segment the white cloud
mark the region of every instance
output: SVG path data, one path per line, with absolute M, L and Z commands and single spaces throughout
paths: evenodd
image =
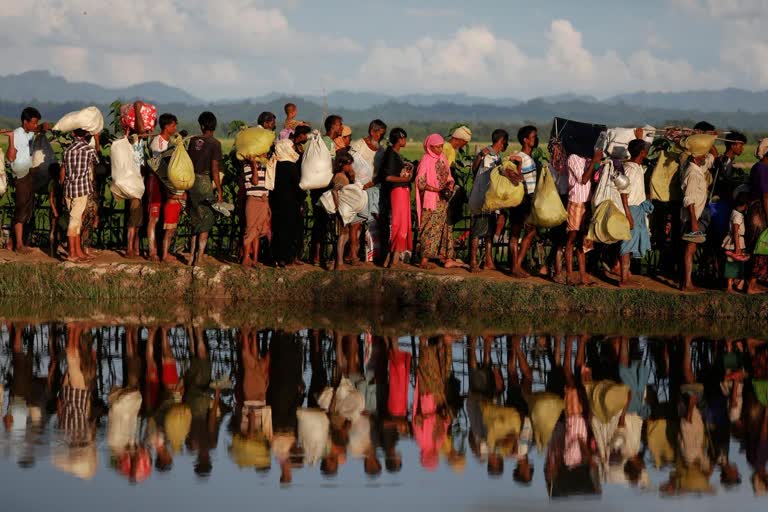
M 0 56 L 5 72 L 20 72 L 32 69 L 49 69 L 73 80 L 85 80 L 115 86 L 150 80 L 160 80 L 189 89 L 201 95 L 214 95 L 225 86 L 227 94 L 254 95 L 269 91 L 254 90 L 253 83 L 268 83 L 265 76 L 271 72 L 266 63 L 281 59 L 287 61 L 299 55 L 305 60 L 333 54 L 340 57 L 361 53 L 362 47 L 351 39 L 326 33 L 303 33 L 294 28 L 282 10 L 262 2 L 250 0 L 231 0 L 225 5 L 207 0 L 133 0 L 129 2 L 94 2 L 90 0 L 37 0 L 33 2 L 19 2 L 13 9 L 0 11 Z
M 511 40 L 500 37 L 484 26 L 463 27 L 444 39 L 424 38 L 396 47 L 381 42 L 376 45 L 369 58 L 361 65 L 356 84 L 358 88 L 384 90 L 391 92 L 422 90 L 441 92 L 468 91 L 472 94 L 527 97 L 568 92 L 602 95 L 641 90 L 673 90 L 683 88 L 714 88 L 728 84 L 715 70 L 697 70 L 683 59 L 663 59 L 644 48 L 623 56 L 612 50 L 594 54 L 585 48 L 582 35 L 568 20 L 554 20 L 542 37 L 545 52 L 540 56 L 525 53 Z
M 768 32 L 764 29 L 768 23 L 768 11 L 765 0 L 673 0 L 673 4 L 682 12 L 715 21 L 719 26 L 722 33 L 722 41 L 719 57 L 726 70 L 737 74 L 747 83 L 759 88 L 768 87 Z

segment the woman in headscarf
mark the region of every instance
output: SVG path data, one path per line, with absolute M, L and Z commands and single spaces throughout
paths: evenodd
M 401 257 L 403 252 L 412 250 L 412 243 L 410 189 L 413 169 L 412 164 L 404 162 L 400 154 L 401 149 L 407 144 L 407 134 L 402 128 L 394 128 L 390 133 L 389 140 L 390 144 L 383 154 L 380 172 L 390 201 L 391 217 L 390 242 L 388 268 L 396 267 L 401 264 Z
M 276 163 L 274 189 L 270 194 L 270 206 L 272 213 L 272 252 L 275 263 L 279 268 L 300 263 L 300 258 L 303 247 L 303 208 L 306 201 L 306 192 L 299 187 L 301 175 L 300 162 L 300 156 L 302 152 L 302 145 L 307 139 L 311 129 L 307 126 L 298 125 L 288 139 L 279 140 L 275 145 L 275 155 Z
M 443 151 L 444 138 L 438 134 L 432 134 L 425 139 L 424 144 L 425 153 L 418 166 L 416 180 L 417 186 L 416 201 L 419 226 L 419 239 L 421 258 L 419 267 L 425 269 L 434 268 L 434 264 L 430 263 L 430 259 L 438 259 L 448 268 L 461 266 L 454 258 L 454 244 L 450 225 L 448 223 L 448 204 L 454 188 L 454 181 L 451 175 L 448 163 Z

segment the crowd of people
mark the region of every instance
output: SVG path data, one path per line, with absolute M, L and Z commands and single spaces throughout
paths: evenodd
M 57 468 L 89 480 L 98 469 L 97 432 L 104 432 L 111 468 L 135 484 L 157 472 L 180 471 L 173 463 L 185 452 L 194 458 L 194 472 L 202 478 L 212 474 L 222 428 L 225 432 L 232 463 L 266 473 L 276 462 L 283 485 L 292 482 L 295 473 L 318 468 L 324 477 L 335 478 L 343 465 L 359 468 L 371 479 L 414 463 L 431 472 L 442 465 L 462 473 L 469 457 L 486 466 L 489 476 L 502 477 L 507 463 L 513 464 L 512 480 L 525 487 L 540 473 L 551 497 L 601 493 L 604 486 L 628 486 L 660 492 L 664 496 L 716 492 L 711 477 L 717 471 L 722 487 L 739 486 L 746 470 L 756 495 L 765 495 L 768 484 L 768 344 L 754 339 L 701 340 L 686 336 L 667 338 L 571 335 L 447 335 L 400 338 L 309 329 L 295 333 L 247 328 L 219 330 L 190 325 L 101 327 L 88 323 L 30 325 L 7 321 L 0 330 L 3 342 L 0 389 L 6 436 L 0 435 L 0 443 L 18 443 L 2 452 L 29 468 L 43 455 L 47 429 L 54 428 L 63 439 L 51 458 Z M 415 442 L 419 460 L 405 460 L 402 443 Z M 749 468 L 734 463 L 733 445 L 745 453 Z M 669 473 L 654 483 L 648 472 L 652 467 Z
M 307 191 L 301 185 L 305 145 L 320 133 L 298 119 L 296 104 L 285 105 L 286 119 L 268 152 L 235 160 L 235 176 L 226 176 L 221 142 L 215 137 L 217 117 L 205 111 L 198 118 L 200 133 L 184 141 L 176 136 L 178 119 L 168 112 L 158 117 L 158 135 L 141 123 L 143 103 L 136 101 L 131 122 L 124 127 L 145 178 L 144 196 L 126 200 L 126 257 L 140 257 L 142 236 L 146 236 L 147 258 L 155 262 L 173 259 L 173 242 L 182 214 L 188 214 L 192 233 L 188 262 L 193 265 L 204 259 L 208 238 L 219 216 L 238 215 L 241 228 L 238 258 L 245 267 L 270 264 L 280 267 L 309 264 L 342 270 L 346 265 L 377 264 L 394 269 L 410 263 L 422 269 L 465 268 L 471 272 L 496 269 L 495 247 L 508 246 L 505 272 L 521 279 L 535 273 L 573 286 L 594 284 L 593 273 L 613 274 L 619 286 L 633 283 L 632 266 L 654 249 L 660 254 L 658 268 L 678 281 L 683 290 L 694 290 L 694 266 L 713 269 L 709 274 L 730 292 L 761 293 L 768 276 L 768 139 L 759 140 L 751 173 L 741 173 L 735 164 L 748 139 L 737 131 L 720 132 L 704 121 L 689 129 L 630 129 L 631 136 L 620 144 L 608 141 L 611 131 L 601 126 L 556 119 L 549 137 L 548 153 L 539 148 L 540 130 L 530 125 L 520 128 L 514 138 L 503 128 L 492 131 L 489 144 L 468 155 L 473 135 L 469 125 L 458 125 L 446 137 L 432 133 L 423 142 L 423 157 L 413 162 L 402 156 L 409 139 L 406 130 L 375 119 L 362 137 L 356 139 L 338 114 L 325 118 L 322 140 L 332 159 L 332 177 L 327 185 Z M 96 171 L 104 157 L 98 135 L 76 128 L 59 162 L 40 178 L 33 164 L 33 141 L 51 128 L 31 106 L 21 113 L 21 128 L 5 132 L 10 143 L 6 156 L 14 176 L 15 202 L 13 229 L 16 252 L 26 253 L 24 230 L 33 215 L 36 192 L 47 186 L 53 219 L 65 218 L 66 260 L 79 263 L 93 260 L 87 239 L 98 224 L 106 176 Z M 176 145 L 184 143 L 194 168 L 194 184 L 186 191 L 179 190 L 157 173 L 158 165 L 171 160 Z M 345 191 L 353 184 L 362 189 L 368 200 L 351 218 L 340 213 Z M 258 127 L 276 133 L 277 117 L 265 111 L 257 121 Z M 489 206 L 489 195 L 508 189 L 516 199 Z M 225 201 L 222 183 L 229 179 L 237 183 L 235 196 Z M 466 233 L 457 239 L 454 232 L 468 210 L 470 221 Z M 457 243 L 468 239 L 468 260 L 457 258 Z M 309 247 L 304 244 L 305 217 L 312 217 Z M 332 262 L 326 262 L 326 240 L 333 240 Z M 509 145 L 516 140 L 521 149 L 508 154 Z M 725 143 L 722 155 L 715 146 L 717 139 Z

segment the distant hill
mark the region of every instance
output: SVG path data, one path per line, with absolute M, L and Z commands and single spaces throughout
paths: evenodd
M 658 108 L 682 110 L 707 110 L 721 112 L 768 112 L 768 91 L 760 91 L 756 92 L 733 88 L 709 91 L 688 91 L 664 93 L 660 92 L 642 92 L 618 95 L 607 99 L 603 103 L 609 104 L 623 104 L 647 108 Z
M 0 76 L 0 100 L 16 102 L 27 102 L 42 101 L 59 103 L 64 102 L 109 103 L 117 99 L 128 100 L 141 99 L 161 103 L 171 103 L 198 104 L 202 101 L 181 89 L 158 82 L 148 82 L 120 88 L 109 88 L 86 82 L 70 82 L 62 77 L 53 75 L 47 71 L 30 71 L 16 75 Z
M 243 100 L 205 102 L 177 88 L 158 83 L 146 83 L 118 89 L 111 89 L 92 84 L 71 82 L 43 71 L 0 77 L 0 117 L 17 120 L 21 109 L 28 104 L 37 105 L 46 120 L 55 120 L 66 113 L 95 103 L 106 113 L 111 102 L 117 99 L 126 101 L 139 98 L 153 101 L 161 112 L 172 112 L 188 125 L 193 125 L 202 110 L 212 110 L 219 119 L 220 131 L 225 131 L 228 121 L 240 119 L 253 124 L 261 111 L 271 111 L 277 115 L 280 124 L 283 118 L 283 105 L 290 100 L 299 106 L 299 118 L 321 129 L 325 115 L 335 113 L 343 116 L 345 123 L 356 127 L 355 137 L 372 119 L 381 118 L 391 127 L 399 125 L 409 131 L 434 129 L 465 121 L 487 133 L 494 127 L 513 127 L 530 122 L 546 127 L 555 116 L 616 126 L 691 124 L 704 119 L 723 129 L 740 129 L 752 132 L 768 132 L 768 92 L 753 92 L 736 89 L 674 93 L 638 93 L 622 95 L 600 101 L 591 96 L 566 93 L 523 102 L 510 98 L 486 98 L 461 94 L 405 94 L 397 96 L 364 92 L 334 91 L 325 97 L 292 95 L 273 92 L 259 97 Z

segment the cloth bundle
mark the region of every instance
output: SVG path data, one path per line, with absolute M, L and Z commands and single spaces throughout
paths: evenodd
M 99 134 L 103 129 L 103 116 L 100 110 L 95 105 L 84 109 L 66 114 L 52 127 L 53 131 L 68 132 L 78 129 L 82 129 L 91 134 Z
M 574 121 L 556 117 L 553 122 L 550 138 L 559 139 L 567 155 L 576 154 L 585 158 L 591 158 L 594 153 L 594 147 L 600 134 L 608 129 L 605 125 L 593 124 Z
M 145 132 L 149 132 L 153 131 L 157 120 L 157 107 L 151 104 L 140 102 L 141 104 L 139 111 L 142 121 L 143 127 Z M 130 103 L 131 104 L 123 104 L 120 108 L 120 118 L 121 126 L 125 129 L 135 130 L 136 120 L 136 114 L 134 104 Z

